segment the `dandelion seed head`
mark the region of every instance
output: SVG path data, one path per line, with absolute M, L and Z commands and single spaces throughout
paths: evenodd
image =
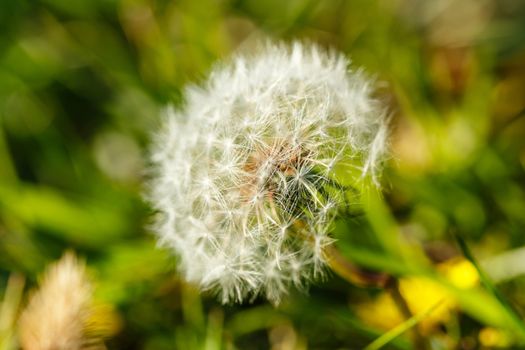
M 267 45 L 261 53 L 251 56 L 237 56 L 228 64 L 217 67 L 203 87 L 190 87 L 186 93 L 186 104 L 180 111 L 168 110 L 164 127 L 158 136 L 151 156 L 154 172 L 150 187 L 149 200 L 163 218 L 156 221 L 155 231 L 162 243 L 174 249 L 179 258 L 179 266 L 186 279 L 216 293 L 224 303 L 245 301 L 263 295 L 277 304 L 292 286 L 302 288 L 312 279 L 322 274 L 325 264 L 323 249 L 334 241 L 329 235 L 331 222 L 345 198 L 334 185 L 334 168 L 341 162 L 357 163 L 363 177 L 376 179 L 385 153 L 385 115 L 380 103 L 373 96 L 372 84 L 361 71 L 351 69 L 343 55 L 326 51 L 316 46 L 296 43 L 290 47 L 283 45 Z

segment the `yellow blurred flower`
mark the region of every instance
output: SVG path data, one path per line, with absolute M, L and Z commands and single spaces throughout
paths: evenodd
M 399 289 L 413 315 L 422 313 L 441 303 L 435 310 L 422 320 L 419 326 L 422 333 L 429 334 L 437 325 L 448 322 L 457 305 L 455 298 L 447 289 L 431 279 L 424 277 L 415 276 L 399 279 Z M 377 328 L 388 330 L 402 323 L 405 319 L 398 309 L 390 294 L 386 290 L 373 300 L 362 303 L 355 308 L 357 315 L 366 323 Z M 447 261 L 437 266 L 438 272 L 444 276 L 450 283 L 459 288 L 465 289 L 475 287 L 479 282 L 479 278 L 476 268 L 468 261 L 461 258 L 456 258 Z
M 510 335 L 506 332 L 502 330 L 491 327 L 486 327 L 481 329 L 478 335 L 479 342 L 483 347 L 494 348 L 494 347 L 499 348 L 506 348 L 512 344 L 512 339 Z

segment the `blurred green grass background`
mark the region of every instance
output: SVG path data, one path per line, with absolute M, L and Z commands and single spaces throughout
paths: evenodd
M 159 124 L 161 110 L 169 103 L 180 104 L 185 84 L 202 82 L 214 62 L 228 57 L 232 52 L 259 40 L 306 40 L 337 48 L 379 80 L 379 93 L 391 111 L 391 156 L 383 180 L 383 198 L 372 192 L 365 201 L 365 216 L 337 223 L 335 232 L 341 252 L 362 267 L 399 275 L 402 291 L 414 313 L 428 309 L 438 300 L 447 299 L 446 311 L 431 314 L 417 326 L 433 349 L 524 348 L 525 270 L 525 189 L 525 2 L 510 0 L 381 0 L 288 0 L 179 0 L 173 1 L 135 0 L 65 0 L 0 1 L 0 296 L 5 294 L 9 277 L 16 273 L 26 277 L 26 291 L 33 287 L 44 268 L 70 248 L 86 259 L 97 286 L 97 300 L 113 307 L 111 322 L 114 335 L 105 343 L 111 349 L 360 349 L 402 321 L 383 291 L 352 285 L 334 276 L 313 286 L 308 295 L 294 293 L 276 310 L 261 299 L 250 305 L 222 306 L 211 296 L 201 294 L 176 276 L 176 259 L 157 247 L 147 227 L 152 214 L 141 198 L 148 141 Z M 396 339 L 384 348 L 413 349 L 409 334 Z M 0 337 L 8 338 L 8 326 L 0 325 Z M 469 249 L 463 250 L 456 237 Z

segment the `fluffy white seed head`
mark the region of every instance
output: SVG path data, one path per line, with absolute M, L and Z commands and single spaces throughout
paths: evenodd
M 362 176 L 375 177 L 384 152 L 386 135 L 384 111 L 373 97 L 370 81 L 360 72 L 349 69 L 348 62 L 341 54 L 329 53 L 316 46 L 296 43 L 290 47 L 283 45 L 267 45 L 262 52 L 251 57 L 236 56 L 230 64 L 217 67 L 203 87 L 192 87 L 187 90 L 185 107 L 179 111 L 169 110 L 162 130 L 158 136 L 152 154 L 154 174 L 150 186 L 149 200 L 159 213 L 155 228 L 161 243 L 172 248 L 180 258 L 179 265 L 187 280 L 199 284 L 202 289 L 215 291 L 224 303 L 242 301 L 262 294 L 276 304 L 291 286 L 303 287 L 307 281 L 322 273 L 325 262 L 324 248 L 332 242 L 329 232 L 334 216 L 346 197 L 334 180 L 334 168 L 343 163 L 357 165 Z

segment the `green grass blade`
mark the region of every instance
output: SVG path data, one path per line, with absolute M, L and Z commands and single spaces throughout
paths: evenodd
M 495 299 L 499 302 L 503 309 L 507 314 L 510 324 L 523 341 L 525 338 L 525 324 L 522 319 L 522 318 L 503 295 L 499 291 L 492 282 L 485 272 L 484 272 L 467 245 L 463 238 L 456 234 L 454 236 L 465 258 L 470 261 L 477 270 L 481 283 L 489 293 L 493 295 Z

